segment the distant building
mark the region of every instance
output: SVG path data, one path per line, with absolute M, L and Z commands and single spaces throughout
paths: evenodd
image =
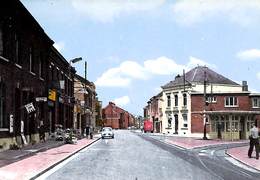
M 219 138 L 231 140 L 238 139 L 247 139 L 251 125 L 257 120 L 260 122 L 260 94 L 252 94 L 248 89 L 247 84 L 244 80 L 242 86 L 217 73 L 207 67 L 199 66 L 181 76 L 179 75 L 172 81 L 163 86 L 162 87 L 162 102 L 161 106 L 162 110 L 162 132 L 166 133 L 175 134 L 182 136 L 186 136 L 203 137 L 204 125 L 206 122 L 206 127 L 207 137 L 212 138 Z
M 96 95 L 95 86 L 93 82 L 91 82 L 84 78 L 78 75 L 75 75 L 74 80 L 74 93 L 75 97 L 74 116 L 74 128 L 80 130 L 80 133 L 83 133 L 85 128 L 87 127 L 91 127 L 95 128 L 96 126 L 96 113 L 97 115 L 96 108 L 96 104 L 98 103 Z
M 115 103 L 111 102 L 109 102 L 109 103 L 106 107 L 102 109 L 102 114 L 104 126 L 108 126 L 113 128 L 114 129 L 126 129 L 134 125 L 134 116 L 129 113 L 123 109 L 115 105 Z

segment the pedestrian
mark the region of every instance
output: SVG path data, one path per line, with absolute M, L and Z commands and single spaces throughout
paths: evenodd
M 256 153 L 256 159 L 259 159 L 259 134 L 257 126 L 257 123 L 255 123 L 253 127 L 250 130 L 250 137 L 249 135 L 250 142 L 250 146 L 248 152 L 248 156 L 250 159 L 253 151 L 254 146 L 255 147 Z
M 45 125 L 41 124 L 39 129 L 40 141 L 41 142 L 45 142 L 45 137 L 44 126 Z
M 86 128 L 86 137 L 88 138 L 90 131 L 90 127 L 88 125 Z

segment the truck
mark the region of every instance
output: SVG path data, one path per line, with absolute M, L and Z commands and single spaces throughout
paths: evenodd
M 144 126 L 143 127 L 144 133 L 149 132 L 153 133 L 153 122 L 148 119 L 146 120 L 144 120 Z

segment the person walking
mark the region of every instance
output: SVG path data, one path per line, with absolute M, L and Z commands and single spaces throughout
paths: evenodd
M 256 122 L 255 124 L 250 130 L 250 137 L 249 135 L 250 142 L 250 146 L 248 152 L 248 156 L 250 159 L 253 151 L 254 146 L 255 147 L 256 153 L 256 159 L 259 159 L 259 134 Z

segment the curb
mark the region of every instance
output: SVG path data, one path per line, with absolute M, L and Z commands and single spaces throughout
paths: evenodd
M 232 158 L 245 165 L 255 170 L 260 172 L 260 170 L 252 166 L 245 162 L 244 162 L 237 158 L 227 152 L 227 149 L 225 153 L 225 154 Z
M 83 149 L 91 145 L 101 139 L 100 137 L 98 138 L 89 144 L 88 144 L 85 146 L 84 146 L 78 150 L 69 155 L 63 159 L 55 163 L 44 170 L 40 172 L 36 175 L 30 178 L 30 180 L 34 180 L 43 174 L 56 166 L 67 159 L 74 155 Z

